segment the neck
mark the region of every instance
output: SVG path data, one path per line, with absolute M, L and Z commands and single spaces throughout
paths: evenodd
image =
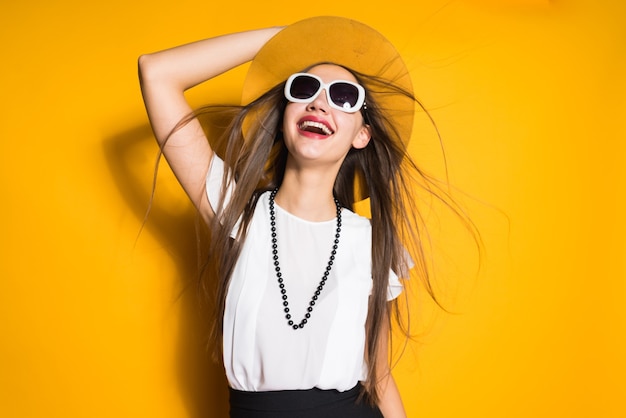
M 276 195 L 275 201 L 282 208 L 292 214 L 306 220 L 313 221 L 323 221 L 335 218 L 336 214 L 336 207 L 333 196 L 333 188 L 336 176 L 336 173 L 326 171 L 301 169 L 297 170 L 289 167 L 288 163 L 280 189 Z

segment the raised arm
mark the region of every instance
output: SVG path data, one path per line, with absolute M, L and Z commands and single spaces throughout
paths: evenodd
M 171 168 L 185 191 L 204 219 L 208 220 L 214 214 L 205 195 L 205 179 L 213 152 L 198 121 L 193 120 L 171 135 L 172 131 L 180 121 L 192 111 L 184 96 L 186 90 L 252 59 L 258 51 L 280 28 L 270 28 L 221 36 L 192 43 L 150 54 L 142 55 L 139 59 L 139 74 L 143 98 L 154 134 Z

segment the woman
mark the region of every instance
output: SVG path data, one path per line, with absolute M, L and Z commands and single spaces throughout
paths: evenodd
M 216 287 L 216 336 L 221 339 L 224 365 L 231 390 L 231 417 L 405 417 L 403 405 L 389 368 L 388 351 L 392 305 L 402 289 L 398 276 L 406 278 L 414 260 L 427 280 L 421 252 L 419 214 L 412 207 L 410 175 L 422 175 L 405 154 L 411 132 L 415 100 L 407 70 L 394 47 L 373 29 L 348 19 L 325 17 L 304 20 L 284 28 L 271 28 L 222 36 L 139 57 L 139 67 L 143 96 L 156 139 L 173 172 L 211 231 L 212 282 Z M 253 59 L 244 87 L 244 106 L 237 108 L 223 137 L 209 136 L 185 100 L 184 91 L 194 86 Z M 368 196 L 372 220 L 354 214 L 353 205 Z

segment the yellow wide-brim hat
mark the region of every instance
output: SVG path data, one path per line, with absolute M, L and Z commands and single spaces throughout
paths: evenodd
M 366 78 L 363 82 L 366 91 L 366 103 L 368 96 L 374 96 L 380 110 L 390 119 L 405 147 L 411 136 L 415 107 L 412 84 L 407 67 L 395 47 L 382 35 L 371 27 L 357 21 L 341 17 L 322 16 L 310 18 L 291 24 L 280 31 L 261 48 L 251 63 L 243 87 L 242 104 L 248 104 L 288 78 L 292 74 L 303 70 L 315 64 L 325 62 L 334 63 L 355 71 L 383 80 L 383 83 L 370 83 Z M 402 90 L 409 95 L 401 93 L 398 89 Z

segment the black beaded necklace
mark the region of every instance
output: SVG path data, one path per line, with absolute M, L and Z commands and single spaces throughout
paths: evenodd
M 290 312 L 287 294 L 279 263 L 275 213 L 274 204 L 274 199 L 278 189 L 276 188 L 271 193 L 269 199 L 269 206 L 271 233 L 272 250 L 274 263 L 278 284 L 282 297 L 285 315 L 287 320 L 287 324 L 295 330 L 302 329 L 310 318 L 314 307 L 322 291 L 330 273 L 336 254 L 339 242 L 341 227 L 341 207 L 337 199 L 334 198 L 337 213 L 336 230 L 335 237 L 328 263 L 324 272 L 322 278 L 313 295 L 303 319 L 296 325 L 293 320 Z

